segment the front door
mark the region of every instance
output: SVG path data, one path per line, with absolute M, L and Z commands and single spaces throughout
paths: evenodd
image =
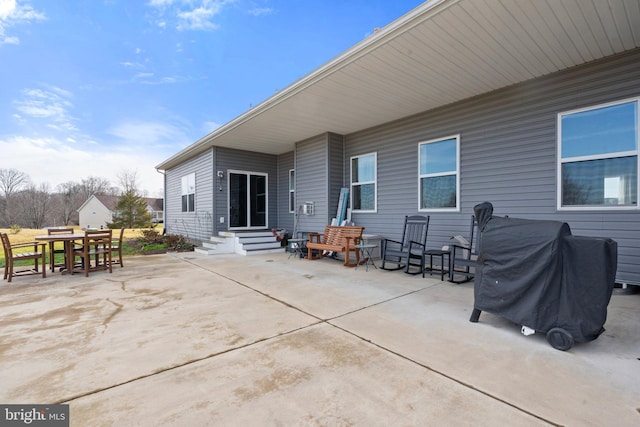
M 230 229 L 259 229 L 266 228 L 268 220 L 267 215 L 267 174 L 251 172 L 235 171 L 229 171 L 229 225 Z

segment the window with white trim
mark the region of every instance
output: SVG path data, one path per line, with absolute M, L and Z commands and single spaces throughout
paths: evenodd
M 195 212 L 195 173 L 191 173 L 191 174 L 183 176 L 181 179 L 181 192 L 182 208 L 182 212 Z
M 638 207 L 638 171 L 639 121 L 638 100 L 631 100 L 558 114 L 558 209 L 577 209 L 630 208 Z
M 351 157 L 351 205 L 352 211 L 365 212 L 375 212 L 377 208 L 377 152 L 363 155 Z
M 419 210 L 432 210 L 436 209 L 457 210 L 459 197 L 459 183 L 458 179 L 459 173 L 459 135 L 423 142 L 419 144 Z
M 289 212 L 294 214 L 295 210 L 295 173 L 294 169 L 290 169 L 289 172 Z

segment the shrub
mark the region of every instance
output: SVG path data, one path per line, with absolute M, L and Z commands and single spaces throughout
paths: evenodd
M 152 243 L 161 242 L 162 239 L 159 239 L 160 233 L 157 231 L 153 229 L 146 229 L 142 230 L 142 241 L 148 244 Z
M 181 235 L 166 235 L 164 238 L 165 243 L 167 243 L 168 247 L 173 250 L 189 250 L 193 249 L 193 245 L 189 242 L 187 238 Z
M 10 227 L 11 234 L 16 234 L 20 233 L 21 229 L 21 227 L 20 226 L 16 224 L 12 224 Z

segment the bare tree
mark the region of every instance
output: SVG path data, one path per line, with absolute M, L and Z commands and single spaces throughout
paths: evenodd
M 83 199 L 82 189 L 82 185 L 72 181 L 68 181 L 57 186 L 58 195 L 57 200 L 59 218 L 61 219 L 62 224 L 67 225 L 78 221 L 78 209 L 86 199 Z
M 80 193 L 82 197 L 83 202 L 87 200 L 90 196 L 94 194 L 98 195 L 105 194 L 112 194 L 112 189 L 109 180 L 103 178 L 95 177 L 87 177 L 89 178 L 82 179 L 80 185 Z
M 6 225 L 10 225 L 14 223 L 16 219 L 16 207 L 12 202 L 12 196 L 24 188 L 31 181 L 28 175 L 15 169 L 0 169 L 0 191 L 4 197 L 3 209 L 0 213 Z
M 137 195 L 138 193 L 137 171 L 132 171 L 124 169 L 117 174 L 117 178 L 120 185 L 122 189 L 122 194 L 132 193 Z
M 44 183 L 37 186 L 31 183 L 28 188 L 20 193 L 19 192 L 20 205 L 22 208 L 22 219 L 21 224 L 30 228 L 38 229 L 44 227 L 50 203 L 51 197 L 48 183 Z

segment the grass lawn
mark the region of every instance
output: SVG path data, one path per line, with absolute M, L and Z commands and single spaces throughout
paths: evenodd
M 11 229 L 6 229 L 0 228 L 0 232 L 8 234 L 11 244 L 30 242 L 35 242 L 35 236 L 46 235 L 48 231 L 41 229 L 21 229 L 19 233 L 13 234 L 12 233 Z M 143 229 L 125 229 L 123 249 L 123 256 L 128 255 L 134 255 L 140 252 L 126 243 L 131 240 L 137 240 L 143 236 Z M 3 247 L 0 244 L 0 267 L 4 267 L 5 263 L 5 256 Z M 63 256 L 61 253 L 56 256 L 56 262 L 63 262 Z M 55 247 L 58 249 L 63 249 L 63 242 L 57 242 Z M 74 232 L 79 233 L 83 232 L 79 227 L 74 227 Z M 160 233 L 164 230 L 160 227 L 153 228 Z M 48 244 L 46 258 L 48 263 Z M 21 250 L 26 251 L 30 250 L 28 247 Z M 18 262 L 16 265 L 20 265 Z

